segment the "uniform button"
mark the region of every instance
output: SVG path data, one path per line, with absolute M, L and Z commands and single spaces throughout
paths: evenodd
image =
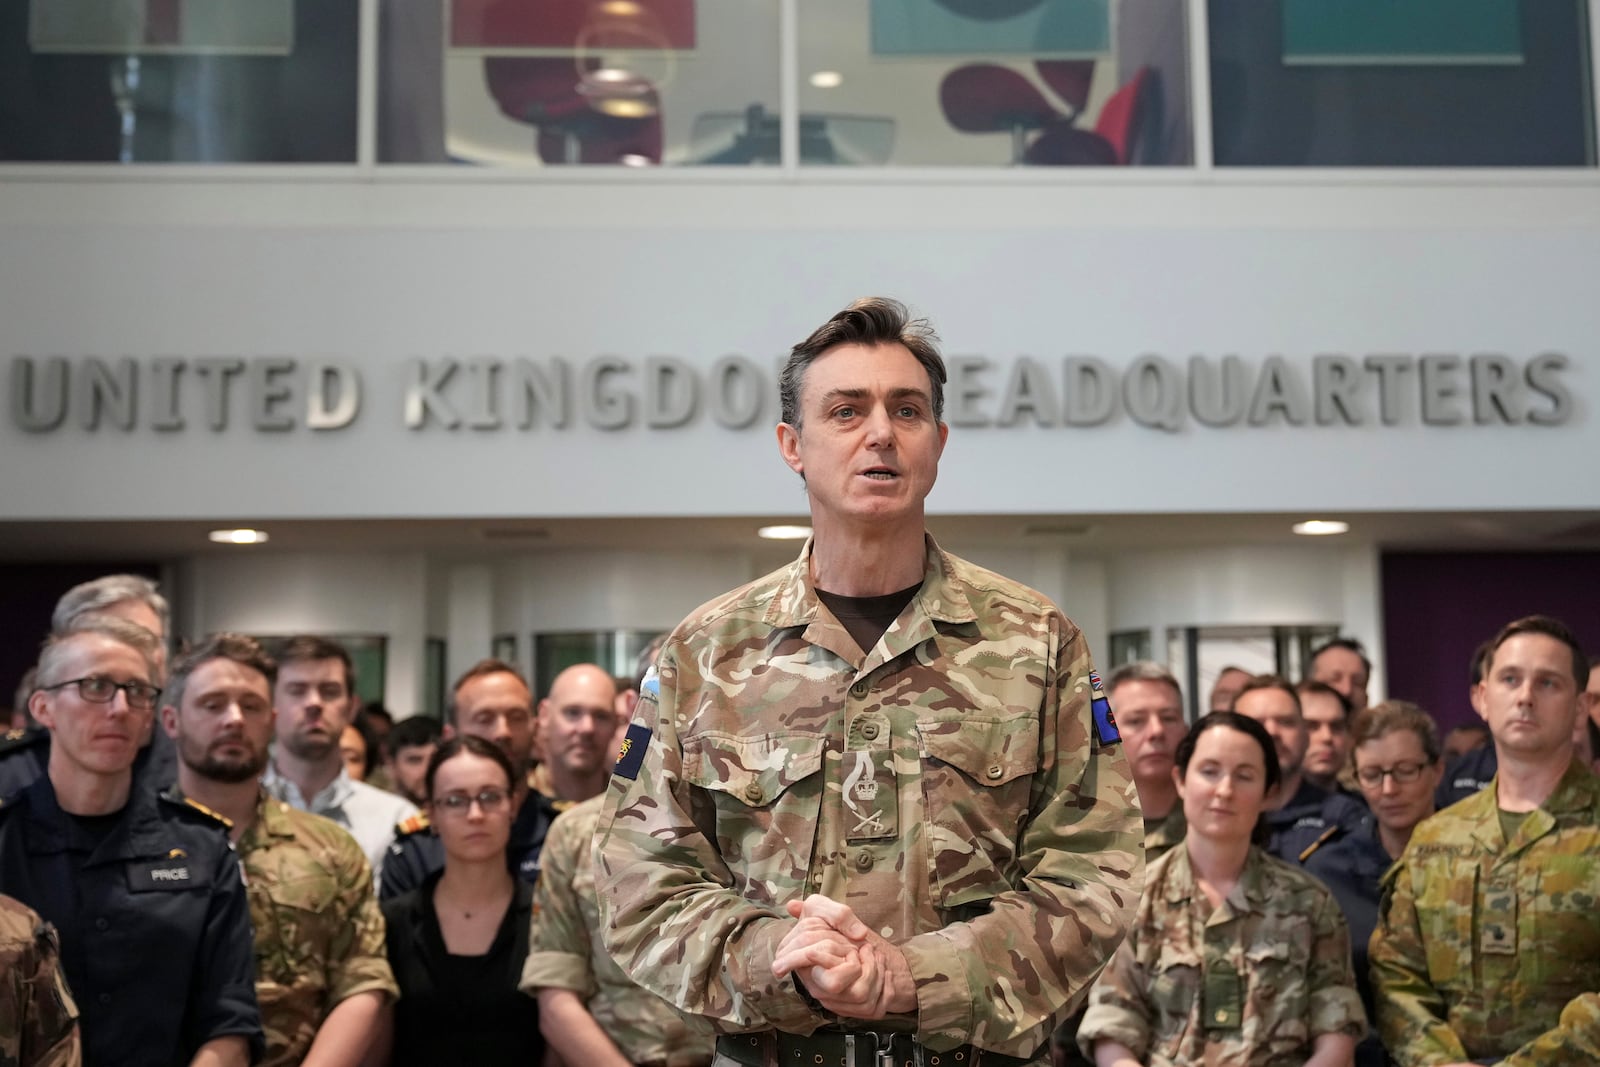
M 753 802 L 761 801 L 762 796 L 762 791 L 761 786 L 757 783 L 752 782 L 745 787 L 744 794 L 747 799 Z
M 857 698 L 861 698 L 866 696 L 869 690 L 869 684 L 864 680 L 854 683 L 850 690 L 851 694 Z
M 857 869 L 864 872 L 869 870 L 873 867 L 874 861 L 872 854 L 870 852 L 862 851 L 857 856 L 855 861 Z
M 1226 1010 L 1222 1009 L 1218 1009 L 1216 1012 L 1214 1017 L 1216 1022 L 1220 1023 L 1225 1022 L 1228 1016 Z
M 873 740 L 877 738 L 879 734 L 879 728 L 877 724 L 869 722 L 863 725 L 861 731 L 863 737 L 867 740 Z
M 987 769 L 987 776 L 991 779 L 997 780 L 1003 776 L 1005 770 L 999 765 L 993 765 Z
M 106 1005 L 110 1004 L 112 999 L 111 994 L 103 992 L 98 995 L 97 1000 L 102 1005 Z
M 104 931 L 108 929 L 109 923 L 105 917 L 100 917 L 95 920 L 95 926 L 97 930 Z

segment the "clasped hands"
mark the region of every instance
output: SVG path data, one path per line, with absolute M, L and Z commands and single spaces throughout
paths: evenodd
M 798 922 L 779 943 L 771 970 L 779 978 L 793 973 L 822 1007 L 838 1016 L 865 1019 L 880 1019 L 890 1014 L 915 1012 L 917 1004 L 915 985 L 903 952 L 860 921 L 848 905 L 814 893 L 802 901 L 789 901 L 787 910 Z

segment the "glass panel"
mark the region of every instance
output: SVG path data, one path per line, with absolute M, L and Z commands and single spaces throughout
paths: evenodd
M 802 163 L 858 165 L 1116 165 L 1187 164 L 1192 160 L 1187 38 L 1184 0 L 807 0 L 799 6 Z
M 350 163 L 356 161 L 358 0 L 206 0 L 205 4 L 170 0 L 18 0 L 0 6 L 0 161 L 243 163 Z
M 581 663 L 595 663 L 614 676 L 632 677 L 638 656 L 657 635 L 658 631 L 617 630 L 613 631 L 583 631 L 534 634 L 533 639 L 535 662 L 535 695 L 540 698 L 547 694 L 556 675 L 566 667 Z
M 381 14 L 379 157 L 384 162 L 544 166 L 575 163 L 632 166 L 777 162 L 778 0 L 418 0 L 385 0 Z
M 1150 659 L 1152 652 L 1152 639 L 1150 630 L 1137 630 L 1110 634 L 1110 661 L 1105 672 L 1107 675 L 1118 667 L 1136 662 Z
M 355 677 L 355 689 L 363 704 L 384 704 L 387 640 L 385 636 L 365 634 L 325 634 L 320 636 L 343 647 L 350 656 Z M 276 658 L 290 637 L 286 635 L 255 635 L 269 654 Z
M 1338 633 L 1337 625 L 1321 625 L 1277 627 L 1269 626 L 1233 626 L 1174 628 L 1168 630 L 1168 662 L 1175 675 L 1186 684 L 1187 699 L 1192 715 L 1198 716 L 1208 710 L 1211 691 L 1223 672 L 1230 669 L 1241 669 L 1250 674 L 1278 674 L 1293 681 L 1299 681 L 1310 649 Z
M 1323 166 L 1575 166 L 1595 163 L 1587 0 L 1309 0 L 1209 0 L 1214 157 L 1218 165 Z

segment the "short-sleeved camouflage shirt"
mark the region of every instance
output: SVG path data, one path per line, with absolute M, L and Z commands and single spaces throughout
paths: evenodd
M 1232 1067 L 1302 1067 L 1318 1035 L 1342 1032 L 1358 1039 L 1366 1033 L 1366 1016 L 1355 985 L 1347 925 L 1333 895 L 1311 876 L 1253 847 L 1233 891 L 1213 910 L 1195 883 L 1186 847 L 1176 847 L 1152 865 L 1133 929 L 1095 986 L 1078 1037 L 1080 1048 L 1092 1058 L 1095 1040 L 1109 1039 L 1126 1046 L 1148 1067 L 1205 1064 Z
M 873 648 L 864 653 L 818 598 L 809 578 L 810 544 L 795 563 L 697 610 L 671 634 L 661 652 L 658 675 L 647 678 L 597 833 L 597 878 L 606 945 L 623 969 L 649 989 L 727 1031 L 778 1030 L 802 1034 L 839 1021 L 804 998 L 794 980 L 770 972 L 777 945 L 793 924 L 783 906 L 816 892 L 841 901 L 904 953 L 917 988 L 917 1015 L 872 1024 L 911 1032 L 934 1052 L 968 1043 L 1009 1056 L 1033 1057 L 1104 965 L 1132 918 L 1143 876 L 1143 830 L 1134 787 L 1082 633 L 1041 594 L 940 551 L 927 540 L 923 585 Z
M 374 892 L 368 859 L 353 837 L 338 825 L 263 794 L 258 804 L 256 821 L 242 835 L 237 846 L 245 875 L 255 937 L 256 989 L 266 1041 L 265 1066 L 298 1064 L 312 1044 L 320 1025 L 337 1004 L 356 993 L 376 990 L 393 999 L 399 995 L 386 955 L 383 920 Z

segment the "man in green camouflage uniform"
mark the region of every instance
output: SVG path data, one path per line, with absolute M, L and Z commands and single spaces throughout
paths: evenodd
M 553 821 L 542 851 L 541 874 L 534 891 L 535 914 L 520 989 L 539 1000 L 541 1030 L 552 1048 L 572 1067 L 623 1067 L 648 1064 L 663 1067 L 702 1067 L 712 1059 L 713 1030 L 700 1016 L 685 1016 L 666 1001 L 635 983 L 604 950 L 590 847 L 604 800 L 601 794 L 576 805 Z
M 11 897 L 0 895 L 0 1067 L 80 1067 L 82 1060 L 76 1007 L 69 993 L 60 967 L 59 947 L 54 929 L 25 905 Z
M 1600 1063 L 1600 780 L 1573 755 L 1572 738 L 1588 663 L 1571 631 L 1555 620 L 1535 616 L 1511 623 L 1493 640 L 1482 684 L 1482 711 L 1497 746 L 1498 770 L 1492 786 L 1419 824 L 1400 859 L 1387 875 L 1370 957 L 1380 1037 L 1401 1067 L 1474 1062 L 1519 1067 L 1575 1067 Z
M 340 826 L 267 795 L 259 784 L 274 726 L 271 695 L 276 667 L 251 637 L 221 633 L 180 658 L 173 668 L 162 707 L 163 725 L 177 744 L 179 787 L 192 803 L 199 802 L 228 820 L 245 875 L 255 937 L 256 989 L 266 1041 L 265 1066 L 278 1067 L 303 1063 L 354 1066 L 363 1062 L 372 1046 L 388 1042 L 390 1005 L 398 993 L 386 956 L 383 921 L 375 896 L 369 863 L 359 844 Z
M 718 1026 L 718 1064 L 914 1064 L 999 1067 L 1041 1059 L 1054 1024 L 1083 994 L 1124 935 L 1143 881 L 1142 833 L 1134 788 L 1083 634 L 1040 594 L 943 552 L 924 534 L 924 505 L 949 428 L 941 420 L 944 369 L 930 332 L 891 300 L 856 302 L 795 348 L 781 378 L 780 453 L 805 482 L 814 533 L 797 562 L 697 610 L 664 643 L 658 672 L 645 680 L 597 833 L 597 875 L 606 948 L 640 984 Z
M 1149 882 L 1130 934 L 1095 987 L 1076 1040 L 1091 1058 L 1096 1040 L 1110 1040 L 1126 1047 L 1148 1065 L 1216 1064 L 1231 1067 L 1300 1067 L 1308 1061 L 1319 1034 L 1343 1033 L 1357 1039 L 1366 1032 L 1366 1016 L 1354 981 L 1348 927 L 1333 895 L 1312 877 L 1253 848 L 1237 883 L 1220 906 L 1212 910 L 1198 887 L 1187 849 L 1179 847 L 1148 868 Z M 1218 973 L 1238 979 L 1213 985 L 1207 979 Z

